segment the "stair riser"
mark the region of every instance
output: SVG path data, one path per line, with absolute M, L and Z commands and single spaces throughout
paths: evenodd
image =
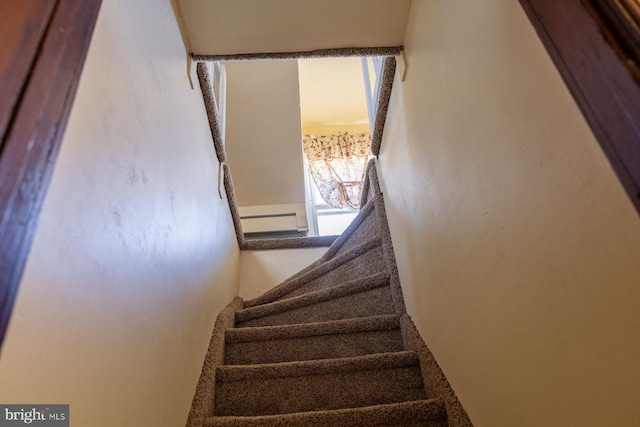
M 333 270 L 316 279 L 311 281 L 274 300 L 276 301 L 282 300 L 310 292 L 329 288 L 338 284 L 386 271 L 386 267 L 381 246 L 377 246 L 357 257 L 339 266 Z
M 311 427 L 371 427 L 375 426 L 396 427 L 447 427 L 445 406 L 442 401 L 430 400 L 421 400 L 384 405 L 328 411 L 322 411 L 266 416 L 255 416 L 251 417 L 235 416 L 218 417 L 205 419 L 201 427 Z
M 270 415 L 319 410 L 328 410 L 352 407 L 359 407 L 421 399 L 425 398 L 419 366 L 401 368 L 361 371 L 307 376 L 259 379 L 217 383 L 215 411 L 217 415 L 236 415 L 241 416 Z
M 342 265 L 365 253 L 370 249 L 381 245 L 381 240 L 378 235 L 357 245 L 352 250 L 337 257 L 330 257 L 325 261 L 321 259 L 316 263 L 316 267 L 310 270 L 305 268 L 305 274 L 296 274 L 278 286 L 259 297 L 245 302 L 245 307 L 252 307 L 272 302 L 279 298 L 294 291 L 305 284 L 337 269 Z
M 413 419 L 397 423 L 380 423 L 380 421 L 375 419 L 365 420 L 358 419 L 352 420 L 345 420 L 346 416 L 338 417 L 330 420 L 322 419 L 314 415 L 310 415 L 307 419 L 303 420 L 299 419 L 288 421 L 276 420 L 254 419 L 256 418 L 246 419 L 237 418 L 227 419 L 223 418 L 217 419 L 213 418 L 206 421 L 202 424 L 202 427 L 302 427 L 325 427 L 329 426 L 334 427 L 440 427 L 449 427 L 447 420 L 419 420 Z
M 364 420 L 357 419 L 353 421 L 343 419 L 346 417 L 331 419 L 333 420 L 318 419 L 318 417 L 311 415 L 308 419 L 304 420 L 282 421 L 283 420 L 243 419 L 234 418 L 230 420 L 222 418 L 220 419 L 212 419 L 205 421 L 202 427 L 302 427 L 325 427 L 329 426 L 334 427 L 434 427 L 449 427 L 446 420 L 414 420 L 398 423 L 389 424 L 380 422 L 374 419 L 368 420 Z
M 232 323 L 224 325 L 223 345 L 215 359 L 207 356 L 187 425 L 194 427 L 216 426 L 251 427 L 413 427 L 470 427 L 471 424 L 434 359 L 422 341 L 406 313 L 375 164 L 368 165 L 366 191 L 370 199 L 354 221 L 319 260 L 261 296 L 245 302 L 234 311 Z
M 394 309 L 389 285 L 325 301 L 298 308 L 237 323 L 235 327 L 268 326 L 309 323 L 379 315 L 394 314 Z
M 384 427 L 449 427 L 447 420 L 438 420 L 436 421 L 422 421 L 407 423 L 388 425 L 384 425 Z
M 399 329 L 391 330 L 373 331 L 343 334 L 304 337 L 291 339 L 280 339 L 234 343 L 227 343 L 225 350 L 225 364 L 233 365 L 276 363 L 300 360 L 329 359 L 329 358 L 350 357 L 378 353 L 404 351 L 402 336 Z

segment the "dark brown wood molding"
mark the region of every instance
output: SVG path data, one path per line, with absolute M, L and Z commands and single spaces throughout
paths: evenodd
M 601 29 L 608 41 L 633 74 L 637 82 L 640 82 L 640 4 L 635 0 L 583 0 L 585 6 Z
M 20 98 L 29 69 L 37 52 L 43 34 L 46 29 L 55 5 L 54 1 L 49 0 L 48 2 L 38 2 L 32 1 L 19 4 L 15 1 L 0 1 L 0 16 L 12 18 L 3 20 L 2 36 L 2 49 L 0 49 L 0 101 L 0 145 L 4 139 L 4 135 L 10 123 L 14 109 Z
M 27 67 L 27 77 L 22 77 L 22 87 L 18 89 L 20 95 L 11 112 L 11 120 L 3 136 L 0 157 L 0 257 L 0 345 L 4 338 L 21 278 L 35 231 L 40 210 L 48 187 L 62 139 L 102 0 L 51 0 L 52 12 L 40 39 L 35 44 L 37 50 Z M 25 6 L 33 2 L 12 2 Z
M 601 29 L 580 0 L 519 0 L 523 7 L 610 162 L 636 208 L 640 214 L 640 87 L 622 59 L 617 54 L 615 49 L 607 40 Z

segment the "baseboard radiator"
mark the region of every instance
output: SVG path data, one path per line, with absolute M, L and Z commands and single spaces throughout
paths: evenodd
M 247 239 L 290 237 L 303 237 L 307 235 L 308 231 L 308 225 L 305 206 L 302 202 L 301 204 L 286 204 L 272 205 L 246 206 L 238 208 L 243 232 L 246 240 Z

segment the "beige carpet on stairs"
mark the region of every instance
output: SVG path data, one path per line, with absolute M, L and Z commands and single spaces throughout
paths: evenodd
M 471 423 L 433 357 L 406 312 L 402 296 L 382 195 L 379 187 L 374 163 L 368 167 L 365 203 L 354 223 L 334 243 L 322 258 L 256 299 L 245 301 L 236 298 L 218 317 L 186 426 L 444 426 L 467 427 Z

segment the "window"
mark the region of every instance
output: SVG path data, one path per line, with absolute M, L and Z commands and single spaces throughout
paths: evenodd
M 343 232 L 357 215 L 359 211 L 348 209 L 338 209 L 329 205 L 323 200 L 318 188 L 313 181 L 308 167 L 308 163 L 305 158 L 304 164 L 305 166 L 305 178 L 308 191 L 307 192 L 309 198 L 308 203 L 308 213 L 309 235 L 325 236 L 328 235 L 338 235 Z

